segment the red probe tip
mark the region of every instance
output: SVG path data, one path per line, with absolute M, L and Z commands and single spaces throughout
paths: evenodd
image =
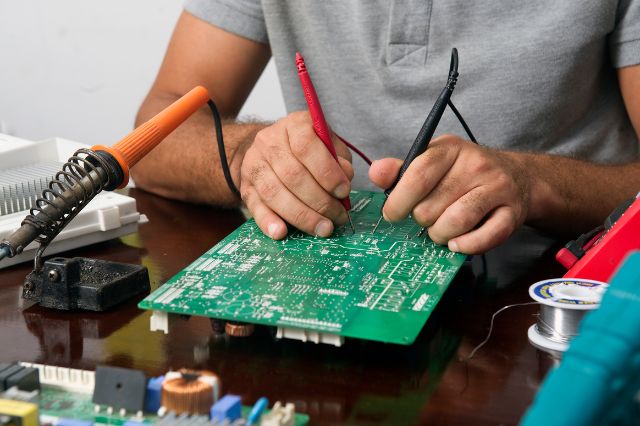
M 304 72 L 306 72 L 306 66 L 304 60 L 302 56 L 299 52 L 296 52 L 296 66 L 297 70 L 299 73 Z

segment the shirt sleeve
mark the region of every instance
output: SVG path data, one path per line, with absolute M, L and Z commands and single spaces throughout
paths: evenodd
M 609 44 L 612 63 L 617 68 L 640 64 L 640 0 L 619 0 L 616 16 L 616 25 L 613 31 L 610 35 Z
M 240 36 L 246 38 L 262 43 L 268 44 L 268 37 L 262 7 L 260 0 L 187 0 L 184 7 L 187 12 L 217 27 Z

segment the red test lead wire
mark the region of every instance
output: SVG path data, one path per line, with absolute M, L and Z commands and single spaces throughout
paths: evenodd
M 339 163 L 336 151 L 331 138 L 329 129 L 323 113 L 322 108 L 307 69 L 303 57 L 298 51 L 296 54 L 296 66 L 313 125 L 314 130 L 319 139 L 320 139 L 336 161 Z M 352 230 L 356 232 L 349 213 L 351 206 L 349 195 L 341 200 L 340 200 L 347 213 Z

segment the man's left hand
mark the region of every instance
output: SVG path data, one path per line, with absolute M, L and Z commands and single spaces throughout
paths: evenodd
M 443 135 L 431 141 L 427 150 L 413 161 L 389 197 L 382 212 L 386 221 L 395 222 L 403 220 L 410 214 L 419 225 L 427 227 L 430 238 L 438 244 L 446 244 L 453 251 L 469 254 L 482 253 L 504 242 L 527 218 L 532 183 L 530 175 L 523 162 L 517 160 L 517 154 L 489 149 L 451 135 Z M 373 162 L 368 175 L 373 183 L 382 188 L 389 188 L 395 179 L 402 164 L 402 159 L 386 158 Z

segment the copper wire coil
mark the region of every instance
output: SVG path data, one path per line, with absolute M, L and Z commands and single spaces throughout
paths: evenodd
M 161 404 L 169 411 L 173 411 L 177 414 L 187 413 L 192 414 L 208 414 L 210 409 L 214 402 L 214 388 L 211 384 L 199 379 L 198 376 L 212 376 L 218 378 L 213 373 L 202 371 L 179 370 L 184 376 L 165 380 L 162 386 Z
M 254 325 L 247 323 L 227 322 L 225 326 L 225 331 L 227 335 L 235 337 L 247 337 L 253 334 L 254 330 Z

